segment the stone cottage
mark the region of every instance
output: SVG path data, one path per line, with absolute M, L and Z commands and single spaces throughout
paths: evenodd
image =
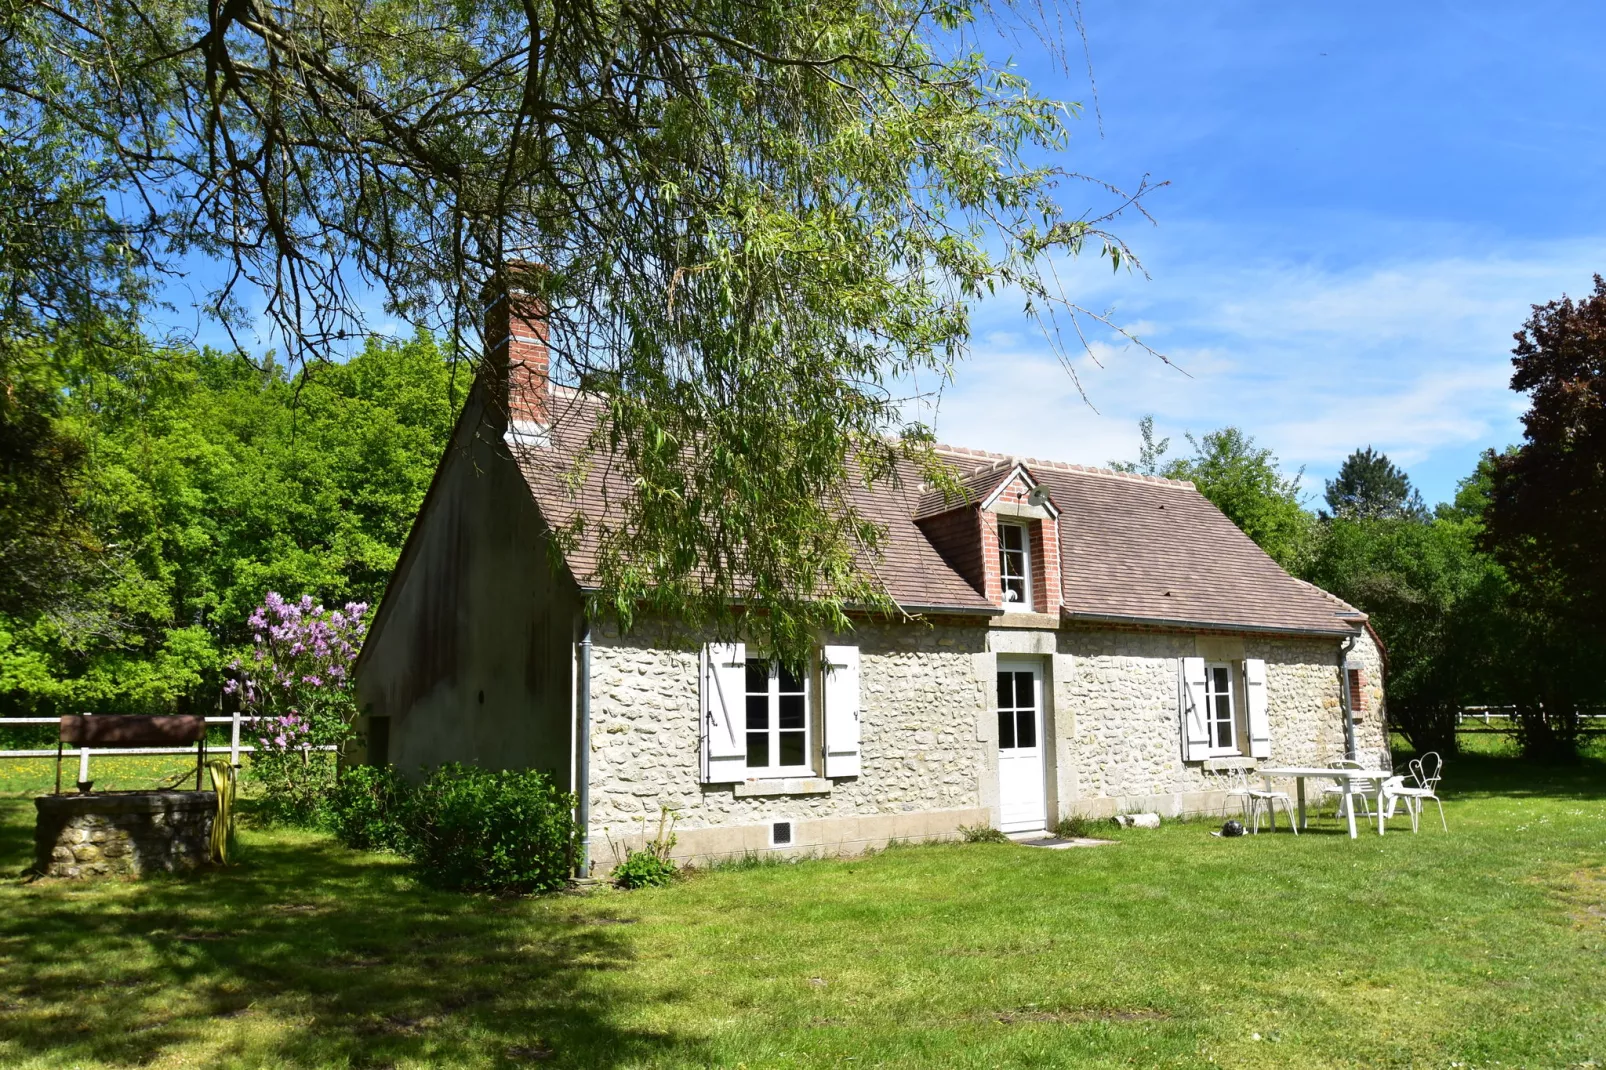
M 861 619 L 848 634 L 823 636 L 808 671 L 795 673 L 744 643 L 689 640 L 665 621 L 626 633 L 586 621 L 582 605 L 595 560 L 584 542 L 562 557 L 548 551 L 548 526 L 609 509 L 607 465 L 573 488 L 560 476 L 585 435 L 588 399 L 548 384 L 545 325 L 528 296 L 503 295 L 489 310 L 487 372 L 474 387 L 382 601 L 356 669 L 369 758 L 409 769 L 450 761 L 545 769 L 577 794 L 593 866 L 604 870 L 669 808 L 677 814 L 678 856 L 704 859 L 766 852 L 849 853 L 895 840 L 954 836 L 963 824 L 1030 833 L 1065 815 L 1151 810 L 1173 815 L 1221 806 L 1221 771 L 1330 761 L 1347 753 L 1387 762 L 1383 652 L 1362 612 L 1287 574 L 1188 483 L 956 448 L 941 451 L 967 492 L 961 500 L 922 490 L 913 470 L 900 486 L 855 491 L 857 507 L 889 530 L 880 575 L 914 622 Z

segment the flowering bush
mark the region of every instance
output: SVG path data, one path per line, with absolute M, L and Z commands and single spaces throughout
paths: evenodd
M 257 716 L 251 771 L 262 787 L 268 817 L 304 823 L 313 820 L 334 786 L 337 757 L 352 740 L 356 709 L 350 672 L 366 632 L 365 603 L 349 603 L 342 609 L 327 610 L 308 596 L 289 602 L 273 591 L 247 620 L 254 633 L 250 655 L 231 662 L 232 677 L 225 685 L 225 691 L 238 696 L 244 712 Z M 328 745 L 338 749 L 333 753 L 316 749 Z

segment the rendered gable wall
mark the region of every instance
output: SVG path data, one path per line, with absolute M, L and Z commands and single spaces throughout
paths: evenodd
M 391 717 L 389 761 L 408 774 L 452 760 L 495 768 L 532 768 L 552 773 L 567 788 L 571 779 L 573 644 L 577 640 L 581 605 L 577 589 L 567 575 L 553 575 L 546 549 L 543 521 L 501 439 L 501 420 L 487 410 L 476 387 L 398 568 L 358 670 L 358 706 L 373 715 Z

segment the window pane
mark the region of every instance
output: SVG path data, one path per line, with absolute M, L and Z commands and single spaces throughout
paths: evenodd
M 1018 711 L 1017 716 L 1018 729 L 1017 734 L 1017 746 L 1023 748 L 1036 747 L 1035 728 L 1035 710 L 1027 707 Z
M 747 766 L 755 768 L 769 767 L 769 737 L 767 732 L 749 732 L 747 738 Z
M 768 728 L 769 718 L 769 700 L 767 694 L 747 695 L 746 700 L 747 729 L 752 730 L 764 730 Z
M 1013 709 L 1001 708 L 998 715 L 999 729 L 999 748 L 1004 749 L 1011 749 L 1015 747 L 1014 729 L 1015 721 L 1015 715 Z
M 779 668 L 779 688 L 781 692 L 801 692 L 803 688 L 802 677 L 783 664 Z
M 999 672 L 997 676 L 998 706 L 1000 710 L 1011 709 L 1015 706 L 1013 687 L 1014 674 L 1009 672 Z
M 1000 527 L 1001 545 L 1005 550 L 1016 551 L 1024 550 L 1024 531 L 1020 526 L 1012 524 L 1005 524 Z
M 1025 584 L 1023 578 L 1018 577 L 1004 578 L 1002 586 L 1005 596 L 1005 601 L 1012 603 L 1025 603 Z
M 801 766 L 805 764 L 804 749 L 805 733 L 800 731 L 782 731 L 779 736 L 779 747 L 780 751 L 778 764 L 782 766 Z
M 782 694 L 779 699 L 779 728 L 783 730 L 802 730 L 805 726 L 805 709 L 804 696 L 800 694 Z
M 768 693 L 770 664 L 766 659 L 750 659 L 746 660 L 746 690 L 750 693 Z
M 1220 747 L 1229 747 L 1232 743 L 1230 721 L 1217 721 L 1215 724 L 1215 746 Z

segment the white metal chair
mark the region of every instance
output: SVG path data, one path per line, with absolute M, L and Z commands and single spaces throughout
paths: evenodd
M 1329 782 L 1320 789 L 1323 797 L 1336 796 L 1338 801 L 1334 814 L 1334 818 L 1343 816 L 1345 805 L 1354 806 L 1358 798 L 1363 812 L 1370 819 L 1369 797 L 1376 794 L 1379 788 L 1378 782 L 1374 779 Z M 1362 769 L 1366 767 L 1361 762 L 1349 759 L 1334 759 L 1327 764 L 1330 769 Z
M 1287 792 L 1251 787 L 1243 770 L 1233 770 L 1228 773 L 1227 797 L 1240 799 L 1245 812 L 1246 819 L 1251 825 L 1251 833 L 1258 834 L 1260 812 L 1263 805 L 1268 815 L 1271 829 L 1275 833 L 1275 806 L 1279 801 L 1284 807 L 1294 834 L 1298 835 L 1298 824 L 1290 797 Z
M 1444 831 L 1448 831 L 1442 803 L 1436 794 L 1436 789 L 1442 775 L 1443 761 L 1436 752 L 1430 752 L 1408 762 L 1408 775 L 1387 778 L 1382 787 L 1382 797 L 1379 818 L 1379 830 L 1382 834 L 1387 817 L 1392 816 L 1397 801 L 1402 801 L 1412 822 L 1413 834 L 1419 830 L 1420 817 L 1426 800 L 1434 801 L 1438 809 Z

